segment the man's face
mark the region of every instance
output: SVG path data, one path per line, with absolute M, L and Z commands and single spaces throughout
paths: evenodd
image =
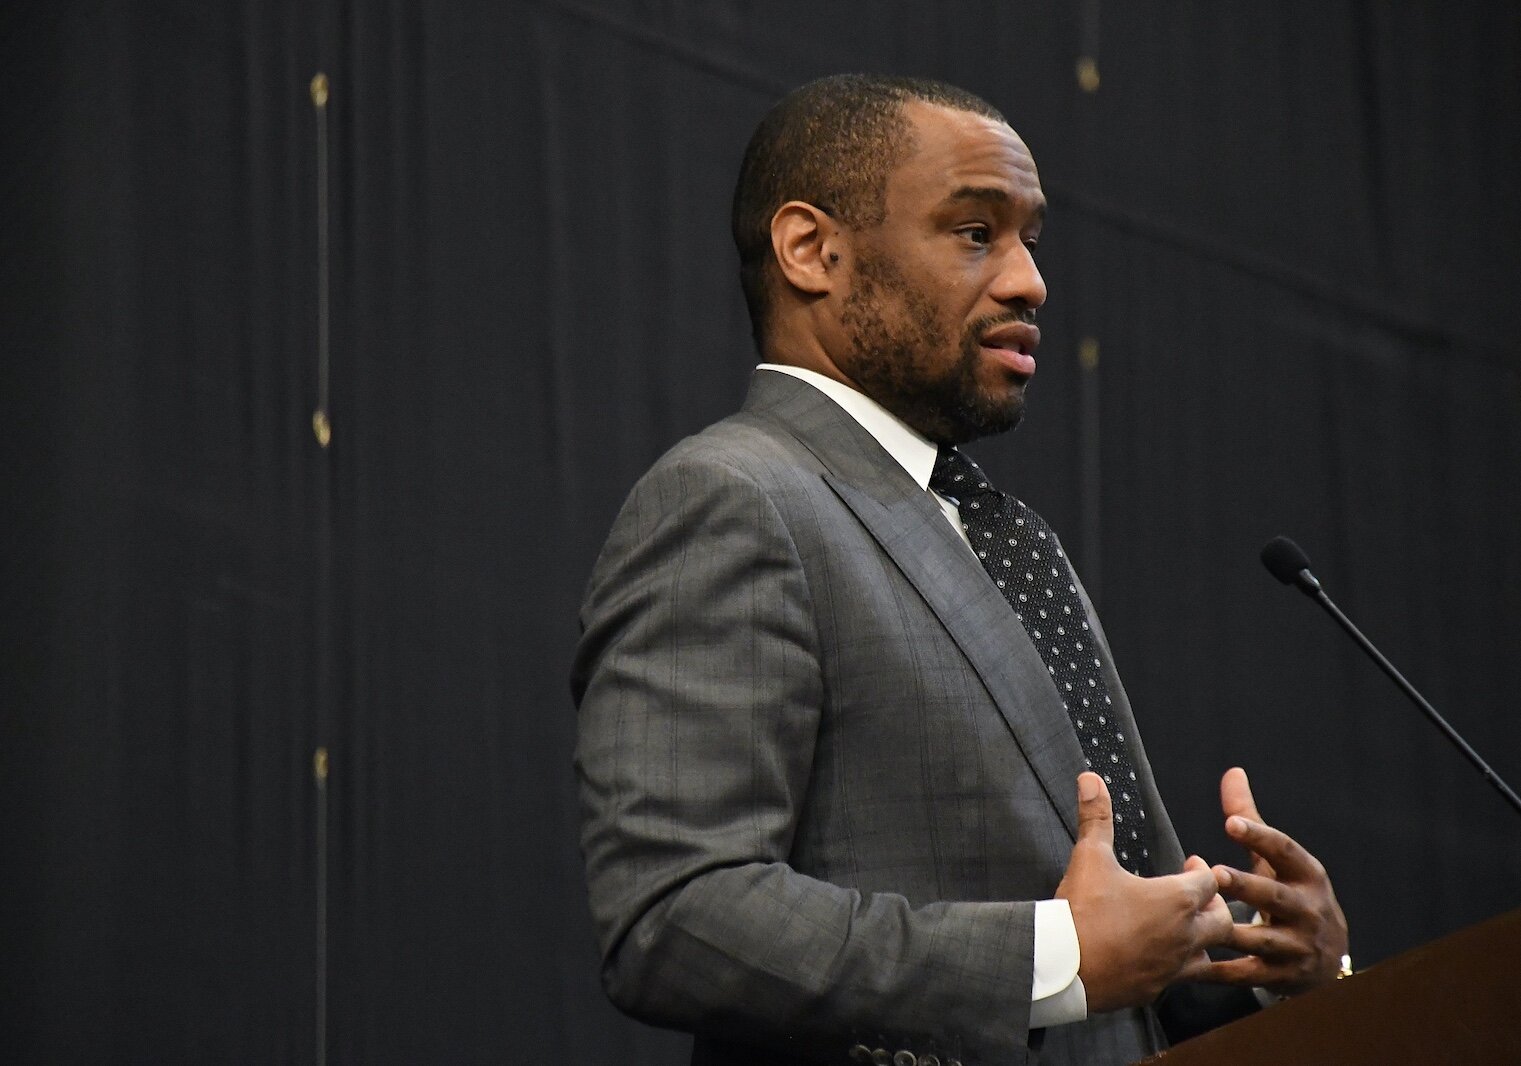
M 855 234 L 855 259 L 851 287 L 842 300 L 840 322 L 845 350 L 835 357 L 836 366 L 862 391 L 934 442 L 957 443 L 1014 428 L 1022 415 L 1025 386 L 1035 370 L 1033 352 L 1040 339 L 1033 315 L 1046 298 L 1045 286 L 1031 256 L 1046 207 L 1032 157 L 1008 126 L 973 114 L 914 101 L 904 107 L 916 141 L 912 152 L 887 179 L 885 218 L 880 225 Z

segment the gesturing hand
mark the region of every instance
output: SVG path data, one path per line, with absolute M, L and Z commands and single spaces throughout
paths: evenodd
M 1257 810 L 1245 771 L 1232 767 L 1222 778 L 1221 798 L 1228 834 L 1249 851 L 1252 861 L 1250 872 L 1217 865 L 1213 871 L 1221 893 L 1255 907 L 1263 923 L 1233 926 L 1230 946 L 1246 954 L 1243 958 L 1213 963 L 1198 978 L 1237 985 L 1257 986 L 1285 996 L 1301 992 L 1336 977 L 1348 944 L 1347 925 L 1323 865 L 1289 836 L 1265 824 Z
M 1090 1013 L 1149 1003 L 1172 981 L 1192 978 L 1210 965 L 1203 953 L 1207 947 L 1228 942 L 1233 927 L 1229 910 L 1217 891 L 1215 876 L 1201 858 L 1191 856 L 1180 874 L 1150 878 L 1140 878 L 1122 869 L 1114 856 L 1112 810 L 1109 795 L 1100 776 L 1089 771 L 1079 775 L 1078 837 L 1055 897 L 1068 900 L 1082 955 L 1079 969 Z

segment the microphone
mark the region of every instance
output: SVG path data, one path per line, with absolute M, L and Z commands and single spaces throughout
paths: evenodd
M 1295 542 L 1286 537 L 1278 536 L 1267 543 L 1262 550 L 1260 558 L 1269 571 L 1282 583 L 1295 585 L 1311 597 L 1322 587 L 1310 571 L 1310 562 L 1307 556 Z
M 1279 535 L 1267 543 L 1261 551 L 1262 563 L 1284 585 L 1293 585 L 1318 602 L 1415 704 L 1430 721 L 1440 730 L 1498 791 L 1517 813 L 1521 815 L 1521 799 L 1391 663 L 1331 600 L 1311 571 L 1309 558 L 1293 540 Z

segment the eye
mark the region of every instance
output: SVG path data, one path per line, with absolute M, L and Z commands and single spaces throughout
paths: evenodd
M 992 229 L 986 224 L 973 224 L 961 228 L 956 231 L 958 235 L 966 239 L 974 245 L 983 246 L 991 244 L 993 239 Z

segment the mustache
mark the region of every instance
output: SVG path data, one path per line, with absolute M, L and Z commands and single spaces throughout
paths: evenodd
M 1028 307 L 1020 307 L 1007 312 L 987 315 L 974 320 L 967 328 L 967 336 L 980 337 L 988 331 L 1003 325 L 1014 323 L 1032 325 L 1036 323 L 1036 309 Z

